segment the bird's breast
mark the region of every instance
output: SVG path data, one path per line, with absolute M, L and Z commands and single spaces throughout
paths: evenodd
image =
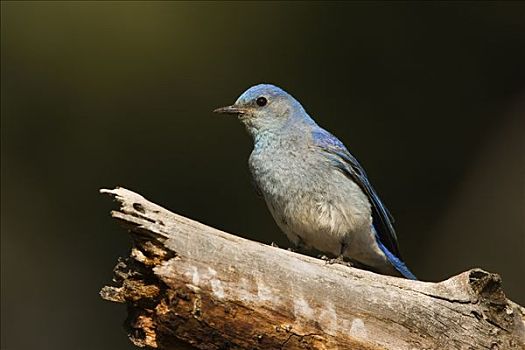
M 250 171 L 254 180 L 264 196 L 274 198 L 283 197 L 287 198 L 300 194 L 306 182 L 310 182 L 313 175 L 310 163 L 311 161 L 306 154 L 302 154 L 299 150 L 289 148 L 287 149 L 266 150 L 262 151 L 254 150 L 250 156 L 249 165 Z

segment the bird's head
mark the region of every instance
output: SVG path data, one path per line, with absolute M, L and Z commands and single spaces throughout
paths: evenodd
M 250 134 L 255 135 L 260 132 L 280 130 L 290 124 L 291 121 L 309 118 L 298 101 L 289 94 L 280 88 L 276 86 L 268 84 L 260 84 L 251 87 L 242 94 L 233 105 L 215 109 L 214 112 L 224 114 L 237 115 L 239 119 L 246 127 Z

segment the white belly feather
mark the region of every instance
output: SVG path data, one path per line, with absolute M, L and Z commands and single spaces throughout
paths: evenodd
M 250 169 L 256 183 L 263 195 L 271 213 L 280 228 L 294 244 L 302 243 L 323 252 L 337 256 L 341 254 L 341 248 L 343 244 L 347 247 L 343 254 L 355 260 L 372 266 L 385 263 L 384 256 L 377 245 L 372 227 L 371 207 L 367 197 L 356 184 L 335 168 L 328 183 L 326 174 L 317 174 L 318 164 L 323 160 L 309 159 L 295 159 L 288 154 L 281 156 L 274 153 L 270 163 L 263 155 L 253 154 L 250 158 Z

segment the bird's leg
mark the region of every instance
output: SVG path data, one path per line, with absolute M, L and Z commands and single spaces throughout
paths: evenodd
M 337 258 L 329 259 L 327 261 L 328 264 L 336 264 L 334 263 L 340 264 L 351 267 L 352 265 L 352 263 L 344 260 L 344 253 L 347 247 L 347 243 L 346 242 L 342 242 L 341 244 L 340 253 L 338 257 Z
M 300 236 L 297 236 L 297 240 L 294 242 L 294 248 L 288 248 L 287 250 L 292 252 L 303 253 L 307 252 L 308 249 L 305 243 Z
M 344 253 L 348 245 L 345 241 L 341 242 L 340 252 L 339 257 L 340 258 L 342 259 L 344 255 Z

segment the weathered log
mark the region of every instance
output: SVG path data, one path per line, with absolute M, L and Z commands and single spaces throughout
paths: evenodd
M 129 316 L 126 322 L 133 344 L 161 349 L 180 349 L 179 344 L 185 343 L 201 349 L 525 349 L 525 309 L 504 297 L 500 276 L 478 269 L 470 270 L 439 283 L 412 281 L 378 274 L 325 261 L 234 236 L 175 214 L 126 189 L 100 190 L 113 196 L 122 206 L 111 214 L 128 228 L 134 243 L 130 256 L 120 260 L 115 269 L 115 286 L 105 286 L 100 293 L 104 299 L 127 304 Z

